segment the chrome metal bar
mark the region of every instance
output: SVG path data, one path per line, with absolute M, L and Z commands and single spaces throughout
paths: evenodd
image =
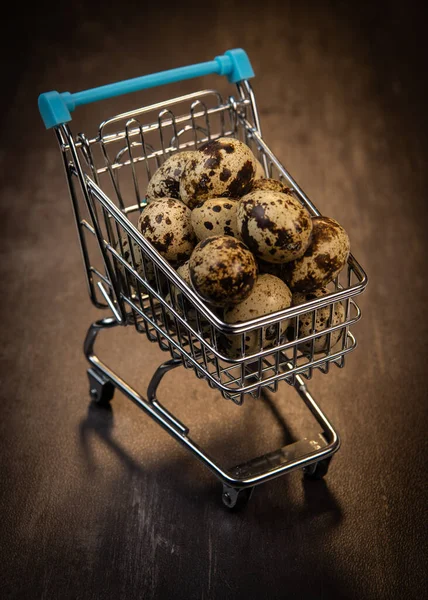
M 109 296 L 104 287 L 102 282 L 100 280 L 97 284 L 97 285 L 106 302 L 113 314 L 118 324 L 122 325 L 123 323 L 122 317 L 120 313 L 119 313 L 111 300 L 110 296 Z
M 124 321 L 123 306 L 121 302 L 120 296 L 117 284 L 109 258 L 105 252 L 103 244 L 103 239 L 95 210 L 91 201 L 89 189 L 87 183 L 88 179 L 85 175 L 82 169 L 72 135 L 67 125 L 61 125 L 60 128 L 64 135 L 69 141 L 70 150 L 76 172 L 78 177 L 82 192 L 84 194 L 86 206 L 90 215 L 95 233 L 103 260 L 105 268 L 112 285 L 116 301 L 118 302 L 118 309 L 122 322 Z M 70 168 L 67 164 L 67 170 Z
M 158 112 L 162 109 L 167 108 L 172 105 L 176 105 L 188 101 L 206 96 L 212 95 L 216 97 L 218 102 L 217 107 L 210 110 L 217 111 L 224 110 L 224 108 L 228 108 L 228 105 L 224 105 L 222 97 L 216 90 L 206 89 L 170 99 L 144 107 L 141 107 L 129 112 L 122 113 L 102 122 L 98 130 L 102 132 L 107 125 L 127 119 L 134 118 L 140 115 L 151 112 Z M 98 137 L 93 141 L 98 141 Z M 178 118 L 176 122 L 180 122 Z M 181 118 L 184 119 L 185 115 Z
M 55 132 L 61 152 L 65 172 L 67 179 L 73 210 L 75 223 L 78 237 L 81 254 L 85 269 L 85 275 L 87 287 L 90 299 L 94 306 L 98 308 L 107 308 L 107 305 L 99 301 L 97 297 L 91 272 L 91 265 L 85 237 L 84 233 L 81 227 L 81 213 L 73 179 L 73 175 L 68 163 L 66 144 L 68 131 L 60 126 L 59 128 L 55 128 Z
M 126 138 L 126 134 L 123 132 L 119 132 L 115 134 L 104 135 L 102 132 L 102 128 L 114 121 L 110 121 L 104 123 L 100 128 L 100 133 L 98 137 L 89 140 L 91 144 L 99 143 L 102 138 L 104 144 L 107 144 L 119 141 Z M 143 126 L 143 134 L 158 130 L 161 127 L 167 127 L 171 125 L 172 121 L 170 120 L 166 120 L 160 125 L 157 123 L 153 123 Z M 208 115 L 212 115 L 224 113 L 226 111 L 230 110 L 231 106 L 230 104 L 227 104 L 216 107 L 207 110 Z M 177 125 L 191 121 L 190 115 L 183 115 L 176 118 L 176 123 Z M 129 130 L 128 136 L 133 137 L 139 134 L 139 128 Z M 199 112 L 194 114 L 195 119 L 204 115 L 204 112 Z M 126 113 L 122 115 L 119 115 L 120 120 L 128 115 Z M 249 100 L 247 103 L 243 103 L 242 105 L 249 104 Z M 140 112 L 132 118 L 135 118 Z
M 145 156 L 137 157 L 132 160 L 128 160 L 120 162 L 112 162 L 109 166 L 97 168 L 97 174 L 100 175 L 110 170 L 115 171 L 124 167 L 130 166 L 132 163 L 136 164 L 142 162 L 146 164 L 149 159 L 164 157 L 176 150 L 195 149 L 196 146 L 204 143 L 210 141 L 210 137 L 207 135 L 199 139 L 196 144 L 195 140 L 191 143 L 181 144 L 177 147 L 170 145 L 158 151 L 153 151 Z M 233 131 L 226 131 L 223 135 L 227 136 L 232 135 Z M 212 137 L 218 137 L 217 133 L 216 135 Z
M 269 472 L 281 469 L 288 471 L 294 468 L 302 468 L 300 460 L 313 455 L 319 451 L 328 448 L 327 454 L 321 454 L 321 458 L 327 457 L 333 453 L 327 442 L 322 434 L 319 434 L 311 438 L 307 438 L 288 445 L 264 455 L 255 458 L 251 460 L 233 467 L 230 471 L 237 477 L 241 478 L 251 478 Z M 304 466 L 308 466 L 310 462 L 305 462 Z M 292 467 L 291 465 L 297 462 L 297 466 Z M 289 468 L 284 469 L 285 465 Z
M 257 132 L 262 137 L 262 133 L 260 121 L 255 95 L 251 84 L 248 80 L 244 80 L 243 82 L 238 84 L 238 88 L 241 94 L 241 102 L 244 103 L 249 99 L 253 117 L 254 121 L 254 125 Z

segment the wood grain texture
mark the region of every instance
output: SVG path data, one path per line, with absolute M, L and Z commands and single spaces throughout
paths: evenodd
M 117 10 L 77 1 L 65 8 L 42 7 L 39 19 L 26 14 L 10 19 L 10 37 L 3 40 L 10 94 L 2 102 L 0 270 L 2 283 L 1 408 L 1 597 L 13 599 L 127 599 L 330 598 L 379 600 L 425 597 L 424 539 L 427 383 L 426 260 L 427 121 L 422 42 L 425 36 L 421 7 L 381 1 L 365 8 L 358 3 L 269 1 L 245 6 L 233 0 L 204 7 L 199 3 L 169 7 L 128 8 L 123 1 Z M 75 91 L 212 57 L 236 45 L 247 49 L 257 75 L 254 84 L 266 140 L 322 212 L 341 222 L 350 234 L 353 251 L 369 274 L 370 284 L 361 301 L 363 320 L 355 327 L 359 345 L 343 369 L 315 377 L 310 388 L 341 434 L 343 445 L 325 482 L 304 482 L 298 472 L 258 488 L 245 512 L 231 515 L 220 504 L 220 486 L 209 474 L 119 393 L 108 411 L 89 406 L 82 342 L 88 323 L 101 316 L 87 300 L 66 186 L 53 134 L 44 132 L 36 107 L 37 94 L 52 89 Z M 191 427 L 192 435 L 228 465 L 285 444 L 315 427 L 285 384 L 278 394 L 236 408 L 181 368 L 166 377 L 159 392 L 173 412 Z M 142 391 L 165 354 L 130 330 L 109 332 L 99 345 L 101 355 Z M 132 108 L 134 99 L 126 98 L 81 110 L 78 130 L 89 131 L 106 116 Z M 147 92 L 141 99 L 146 103 L 195 88 L 192 83 Z M 218 85 L 207 77 L 198 86 Z

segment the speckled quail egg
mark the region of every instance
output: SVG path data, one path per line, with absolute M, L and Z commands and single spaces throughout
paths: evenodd
M 191 281 L 190 272 L 190 260 L 188 260 L 177 269 L 176 270 L 177 274 L 181 277 L 190 288 L 193 289 Z M 179 289 L 175 288 L 173 291 L 175 299 L 177 297 L 177 306 L 182 306 L 184 297 Z M 219 309 L 208 304 L 208 307 L 214 311 L 220 317 L 220 311 L 222 315 L 222 313 Z M 187 303 L 190 305 L 190 302 Z M 180 301 L 180 297 L 182 298 Z
M 191 223 L 191 212 L 188 207 L 178 200 L 170 198 L 164 198 L 150 204 L 145 208 L 140 216 L 138 223 L 138 227 L 141 232 L 146 238 L 166 260 L 173 261 L 182 261 L 187 259 L 193 250 L 195 241 L 193 229 Z
M 253 255 L 243 243 L 230 236 L 212 236 L 200 242 L 195 248 L 190 259 L 190 274 L 192 286 L 205 301 L 215 306 L 224 306 L 236 304 L 244 300 L 250 293 L 255 283 L 257 276 L 257 265 Z
M 175 303 L 176 308 L 180 315 L 184 316 L 187 315 L 187 318 L 193 322 L 196 320 L 196 312 L 192 305 L 182 293 L 178 287 L 174 286 L 172 291 Z M 182 265 L 177 269 L 177 273 L 185 282 L 190 288 L 191 286 L 189 260 Z
M 237 216 L 238 230 L 241 238 L 255 255 L 267 262 L 281 263 L 293 260 L 303 255 L 309 243 L 312 230 L 312 222 L 309 212 L 290 194 L 264 190 L 254 190 L 240 199 Z
M 262 178 L 264 179 L 259 179 L 253 182 L 252 191 L 258 190 L 262 190 L 278 192 L 288 194 L 291 192 L 291 188 L 286 186 L 285 184 L 278 180 L 273 179 L 269 178 L 270 179 Z
M 250 294 L 245 300 L 234 306 L 225 309 L 224 320 L 228 323 L 239 323 L 270 314 L 287 308 L 291 305 L 292 295 L 286 284 L 278 278 L 269 274 L 258 275 L 257 280 Z M 245 333 L 245 354 L 252 354 L 262 349 L 267 349 L 278 342 L 278 324 L 268 326 Z M 238 358 L 242 352 L 242 335 L 225 335 L 220 338 L 219 348 L 228 358 Z M 290 321 L 286 320 L 279 323 L 280 335 L 284 335 Z
M 198 155 L 193 157 L 187 164 L 180 181 L 180 199 L 192 209 L 202 200 L 215 197 L 241 197 L 251 189 L 256 169 L 255 157 L 247 145 L 233 138 L 220 138 L 209 142 L 200 147 Z
M 336 277 L 346 264 L 350 250 L 350 243 L 348 235 L 342 226 L 336 220 L 326 217 L 312 217 L 313 229 L 311 242 L 302 257 L 286 265 L 284 269 L 284 279 L 292 291 L 309 292 L 326 285 Z
M 130 266 L 134 268 L 137 273 L 142 277 L 144 277 L 142 265 L 142 256 L 141 249 L 137 242 L 133 238 L 128 238 L 128 236 L 124 236 L 117 243 L 115 249 Z M 117 267 L 122 277 L 125 278 L 125 271 L 128 271 L 123 264 L 117 261 Z M 131 240 L 133 257 L 131 254 L 131 246 L 129 242 L 129 239 Z
M 183 264 L 176 269 L 177 273 L 185 282 L 185 283 L 191 287 L 190 271 L 190 267 L 189 266 L 190 260 L 188 260 Z
M 193 326 L 195 319 L 195 311 L 187 299 L 179 288 L 171 284 L 171 293 L 169 293 L 165 296 L 165 300 L 168 305 L 173 308 Z M 187 261 L 177 269 L 177 273 L 190 287 L 190 279 L 188 265 L 188 261 Z M 168 326 L 171 331 L 176 332 L 178 323 L 176 321 L 172 312 L 166 309 L 166 321 Z
M 193 151 L 182 151 L 174 154 L 169 157 L 165 161 L 155 172 L 152 176 L 147 186 L 146 197 L 149 203 L 160 198 L 168 197 L 170 198 L 179 199 L 180 181 L 183 171 L 187 163 L 196 153 Z
M 169 302 L 186 321 L 192 328 L 200 333 L 205 334 L 210 332 L 210 325 L 203 315 L 199 313 L 199 321 L 197 317 L 197 310 L 193 305 L 177 286 L 172 286 L 172 294 L 174 302 L 171 303 L 169 298 Z M 192 290 L 193 288 L 191 283 L 189 261 L 187 261 L 177 269 L 177 273 Z M 223 316 L 219 314 L 220 309 L 211 306 L 207 304 L 208 308 L 217 314 L 217 316 Z
M 255 160 L 256 164 L 256 169 L 254 177 L 254 180 L 259 180 L 257 179 L 265 178 L 266 176 L 264 168 L 260 161 L 256 158 Z
M 142 254 L 140 246 L 131 238 L 133 253 L 132 259 L 128 237 L 124 236 L 121 240 L 121 244 L 118 240 L 116 246 L 116 250 L 140 276 L 144 280 L 153 288 L 157 291 L 165 292 L 167 285 L 167 281 L 165 276 L 159 271 L 156 279 L 155 270 L 153 263 L 150 259 L 145 260 L 143 266 Z M 117 261 L 117 266 L 119 273 L 119 278 L 124 290 L 128 291 L 125 272 L 128 274 L 128 283 L 131 295 L 137 293 L 138 285 L 137 280 L 128 269 L 125 268 L 123 264 Z M 141 293 L 146 293 L 146 287 L 140 282 Z
M 228 235 L 234 237 L 238 237 L 236 213 L 237 215 L 238 202 L 236 199 L 222 198 L 213 198 L 205 201 L 193 209 L 191 219 L 192 224 L 196 237 L 200 241 L 214 235 Z
M 334 304 L 332 315 L 330 306 L 317 309 L 315 321 L 315 331 L 313 328 L 313 311 L 299 315 L 298 337 L 302 338 L 316 332 L 318 333 L 345 321 L 345 310 L 341 301 Z M 294 307 L 329 294 L 330 292 L 325 286 L 315 291 L 306 293 L 294 292 L 292 298 L 292 303 Z M 328 350 L 328 335 L 315 338 L 314 347 L 314 353 L 320 353 Z M 335 346 L 342 336 L 343 329 L 339 329 L 331 332 L 331 349 Z M 303 352 L 310 352 L 312 347 L 312 340 L 298 345 Z M 293 325 L 288 328 L 287 333 L 288 338 L 291 342 L 295 337 L 295 328 Z

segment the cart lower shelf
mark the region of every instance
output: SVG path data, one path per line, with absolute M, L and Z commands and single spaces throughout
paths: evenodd
M 231 509 L 239 508 L 245 505 L 251 496 L 255 486 L 297 469 L 303 469 L 306 477 L 313 479 L 321 478 L 327 473 L 332 455 L 339 449 L 340 443 L 339 436 L 317 404 L 300 376 L 296 376 L 294 388 L 323 430 L 318 435 L 311 438 L 306 438 L 244 463 L 228 469 L 221 467 L 200 447 L 189 436 L 189 429 L 165 408 L 156 397 L 157 389 L 164 375 L 169 371 L 181 365 L 182 361 L 178 359 L 171 359 L 158 366 L 149 384 L 146 399 L 130 386 L 94 354 L 94 347 L 97 336 L 104 329 L 110 329 L 117 325 L 117 321 L 111 317 L 92 323 L 87 333 L 84 345 L 85 355 L 91 366 L 88 370 L 91 399 L 99 404 L 109 403 L 113 397 L 116 388 L 128 397 L 173 437 L 185 447 L 211 471 L 223 484 L 222 498 L 224 505 Z

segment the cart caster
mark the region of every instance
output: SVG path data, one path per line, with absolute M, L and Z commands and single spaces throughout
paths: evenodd
M 327 474 L 330 464 L 332 456 L 310 465 L 303 469 L 305 478 L 311 480 L 319 480 L 323 478 Z
M 115 387 L 112 382 L 94 369 L 88 369 L 87 374 L 88 372 L 90 396 L 93 402 L 100 406 L 109 404 L 114 395 Z
M 228 508 L 232 510 L 239 510 L 244 508 L 247 504 L 251 497 L 255 487 L 244 488 L 240 489 L 230 487 L 224 484 L 223 487 L 222 500 L 224 505 Z

